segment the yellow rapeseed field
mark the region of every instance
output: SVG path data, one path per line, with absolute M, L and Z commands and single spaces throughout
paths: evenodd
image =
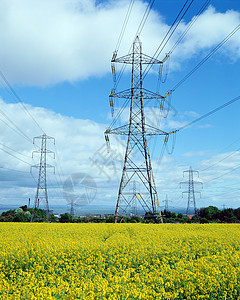
M 94 224 L 0 223 L 0 299 L 42 299 L 46 300 L 57 299 L 185 299 L 240 299 L 240 226 L 235 224 Z

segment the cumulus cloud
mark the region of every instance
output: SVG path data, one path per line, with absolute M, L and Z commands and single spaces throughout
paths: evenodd
M 11 82 L 26 85 L 44 86 L 66 81 L 72 82 L 95 76 L 102 76 L 110 71 L 109 62 L 117 41 L 129 3 L 123 0 L 98 3 L 91 0 L 25 0 L 21 1 L 15 0 L 2 0 L 0 4 L 0 25 L 1 29 L 0 36 L 1 40 L 0 59 L 1 69 Z M 188 59 L 200 51 L 207 49 L 218 43 L 239 23 L 240 17 L 239 12 L 229 10 L 223 14 L 218 12 L 211 6 L 198 20 L 188 33 L 180 46 L 176 50 L 173 66 L 181 60 Z M 141 37 L 143 41 L 144 51 L 150 55 L 154 53 L 162 38 L 169 28 L 165 21 L 158 12 L 153 10 L 149 17 Z M 134 36 L 144 13 L 147 4 L 141 1 L 136 1 L 124 37 L 121 48 L 123 54 L 128 51 Z M 235 53 L 235 59 L 239 58 L 240 54 L 239 47 L 239 35 L 236 34 L 224 48 Z M 170 48 L 176 39 L 185 29 L 188 24 L 183 22 L 169 46 Z
M 27 113 L 20 104 L 7 104 L 2 100 L 0 101 L 1 111 L 9 118 L 0 117 L 0 122 L 4 122 L 0 135 L 0 173 L 1 183 L 0 196 L 3 200 L 7 192 L 14 194 L 13 203 L 20 201 L 24 196 L 34 198 L 37 186 L 38 172 L 36 168 L 32 168 L 32 176 L 30 173 L 31 165 L 38 165 L 40 160 L 39 150 L 41 147 L 41 139 L 35 139 L 35 146 L 32 141 L 34 137 L 40 137 L 43 133 L 31 118 L 34 118 L 43 130 L 47 129 L 46 135 L 56 138 L 56 147 L 51 140 L 47 140 L 47 149 L 56 153 L 56 159 L 54 160 L 51 154 L 47 154 L 47 164 L 52 165 L 56 167 L 56 175 L 53 174 L 53 170 L 49 168 L 47 171 L 49 191 L 55 198 L 57 189 L 58 196 L 55 202 L 66 203 L 62 195 L 61 196 L 63 183 L 69 175 L 80 172 L 85 173 L 92 177 L 99 186 L 117 178 L 122 160 L 123 151 L 123 146 L 121 140 L 111 139 L 111 150 L 108 154 L 103 134 L 106 124 L 100 124 L 90 120 L 85 120 L 64 116 L 43 108 L 26 105 Z M 18 190 L 22 188 L 21 194 Z
M 50 206 L 54 204 L 66 204 L 62 188 L 65 180 L 71 175 L 77 173 L 84 173 L 91 177 L 96 184 L 97 190 L 93 205 L 108 205 L 114 207 L 117 197 L 125 149 L 126 141 L 119 138 L 110 137 L 111 147 L 108 153 L 103 135 L 106 125 L 89 120 L 83 120 L 65 116 L 43 108 L 26 105 L 27 110 L 43 129 L 47 128 L 46 134 L 56 139 L 56 147 L 51 141 L 47 144 L 48 149 L 56 153 L 55 161 L 52 155 L 47 155 L 47 163 L 56 167 L 56 174 L 51 169 L 47 169 L 47 180 Z M 1 143 L 0 148 L 0 206 L 7 203 L 20 205 L 27 204 L 28 198 L 34 199 L 36 191 L 38 175 L 37 169 L 33 169 L 31 176 L 30 172 L 30 165 L 38 165 L 40 157 L 36 152 L 32 158 L 32 151 L 39 150 L 41 140 L 36 140 L 36 149 L 31 140 L 36 136 L 41 136 L 43 132 L 37 127 L 19 104 L 8 104 L 1 100 L 0 105 L 1 109 L 28 137 L 24 137 L 3 124 L 0 136 Z M 180 189 L 179 182 L 183 181 L 182 172 L 188 169 L 192 158 L 199 156 L 198 162 L 192 165 L 193 169 L 200 171 L 200 180 L 205 184 L 202 193 L 202 199 L 199 205 L 208 205 L 212 198 L 220 207 L 222 199 L 221 194 L 223 185 L 235 184 L 239 177 L 239 173 L 235 172 L 223 175 L 240 163 L 239 151 L 222 153 L 212 157 L 207 160 L 201 157 L 202 152 L 187 153 L 183 160 L 177 162 L 173 156 L 169 156 L 165 151 L 165 155 L 160 162 L 159 157 L 163 142 L 163 137 L 155 146 L 155 153 L 152 157 L 152 164 L 160 201 L 168 194 L 169 200 L 173 201 L 172 206 L 186 206 L 186 199 L 181 197 L 181 193 L 184 189 Z M 238 206 L 235 202 L 240 200 L 238 192 L 234 190 L 231 205 Z M 4 120 L 10 124 L 1 114 L 0 123 Z M 153 151 L 151 143 L 149 143 L 151 155 Z M 224 175 L 211 182 L 211 179 Z M 18 131 L 15 125 L 10 125 Z

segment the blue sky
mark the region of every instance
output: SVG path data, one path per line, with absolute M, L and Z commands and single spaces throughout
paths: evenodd
M 56 175 L 49 169 L 48 180 L 49 203 L 53 205 L 67 203 L 61 189 L 67 177 L 80 172 L 91 176 L 96 183 L 97 193 L 90 205 L 108 205 L 114 207 L 116 203 L 125 141 L 111 137 L 112 151 L 111 155 L 106 153 L 103 131 L 111 122 L 108 96 L 113 85 L 111 71 L 110 61 L 117 42 L 129 2 L 125 1 L 111 1 L 97 2 L 86 0 L 67 0 L 35 1 L 0 0 L 1 41 L 0 58 L 0 69 L 35 119 L 46 134 L 56 138 L 56 148 L 51 142 L 48 149 L 57 152 L 55 161 L 49 156 L 49 163 L 56 166 Z M 165 200 L 166 194 L 174 207 L 186 207 L 187 200 L 179 186 L 179 182 L 183 181 L 182 172 L 191 167 L 199 172 L 198 180 L 203 182 L 202 195 L 201 199 L 196 195 L 198 207 L 210 205 L 233 207 L 240 207 L 239 179 L 240 161 L 240 149 L 239 122 L 240 102 L 238 101 L 209 117 L 177 133 L 173 155 L 169 155 L 165 152 L 160 164 L 158 162 L 163 143 L 162 136 L 156 142 L 155 147 L 151 146 L 152 158 L 160 201 Z M 240 95 L 239 77 L 240 63 L 240 29 L 227 43 L 173 93 L 171 101 L 178 113 L 170 112 L 167 119 L 161 119 L 161 129 L 168 130 L 176 129 L 219 106 Z M 9 119 L 0 114 L 2 129 L 0 135 L 1 150 L 0 155 L 1 176 L 0 191 L 0 204 L 25 204 L 28 198 L 35 199 L 37 172 L 29 173 L 30 165 L 38 164 L 38 156 L 32 158 L 33 144 L 8 127 L 10 120 L 27 135 L 30 139 L 43 133 L 35 124 L 0 78 L 0 109 Z M 213 1 L 203 15 L 199 17 L 184 39 L 171 55 L 167 80 L 160 88 L 160 93 L 164 94 L 173 87 L 240 23 L 240 1 Z M 143 44 L 143 52 L 152 56 L 185 1 L 166 0 L 155 3 L 140 37 Z M 118 52 L 120 56 L 125 55 L 130 47 L 146 6 L 143 1 L 136 1 Z M 159 58 L 163 58 L 205 1 L 194 1 L 185 18 Z M 147 89 L 156 90 L 157 77 L 155 72 L 150 72 L 144 83 Z M 119 90 L 130 87 L 130 72 L 125 72 L 119 85 Z M 5 152 L 7 151 L 19 158 L 17 159 Z M 76 188 L 76 193 L 83 193 Z

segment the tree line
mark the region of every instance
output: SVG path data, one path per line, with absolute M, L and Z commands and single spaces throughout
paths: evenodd
M 163 222 L 166 223 L 240 223 L 240 207 L 236 209 L 228 208 L 221 210 L 214 206 L 208 206 L 199 210 L 197 215 L 193 215 L 189 216 L 179 213 L 172 212 L 168 210 L 164 210 L 162 213 Z M 3 212 L 0 216 L 0 222 L 46 222 L 46 213 L 43 209 L 39 209 L 29 208 L 25 205 L 18 208 L 14 210 L 10 210 Z M 88 215 L 81 217 L 72 217 L 69 213 L 65 213 L 58 217 L 52 214 L 49 215 L 49 222 L 72 223 L 114 223 L 114 215 L 100 215 L 96 216 Z M 125 216 L 120 219 L 122 223 L 161 223 L 161 220 L 159 216 L 156 216 L 150 213 L 146 213 L 145 215 L 141 216 L 139 215 Z

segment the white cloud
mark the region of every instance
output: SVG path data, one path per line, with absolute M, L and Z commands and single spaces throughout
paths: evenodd
M 184 40 L 181 44 L 176 50 L 176 55 L 181 54 L 181 59 L 188 59 L 202 51 L 209 52 L 209 49 L 211 49 L 218 44 L 239 24 L 240 18 L 240 13 L 236 11 L 229 10 L 224 13 L 220 13 L 211 5 L 198 19 L 189 31 Z M 238 31 L 223 47 L 220 51 L 224 49 L 229 58 L 229 50 L 235 54 L 235 59 L 238 59 L 240 56 L 240 48 L 239 44 L 240 38 L 240 34 Z M 179 30 L 179 34 L 185 29 L 188 24 L 182 25 Z
M 49 168 L 47 179 L 50 205 L 55 204 L 67 204 L 62 194 L 62 187 L 63 183 L 69 175 L 77 173 L 84 173 L 92 177 L 97 187 L 97 195 L 92 204 L 107 205 L 115 207 L 121 173 L 126 141 L 116 140 L 111 135 L 110 138 L 112 151 L 108 153 L 106 147 L 103 134 L 106 124 L 99 124 L 90 120 L 82 120 L 64 116 L 45 109 L 27 105 L 27 109 L 43 128 L 48 128 L 46 134 L 56 138 L 56 149 L 50 141 L 47 149 L 57 152 L 56 161 L 49 154 L 47 163 L 56 166 L 56 175 Z M 197 151 L 194 156 L 186 157 L 178 162 L 171 156 L 164 156 L 160 164 L 157 154 L 160 155 L 163 139 L 156 144 L 156 153 L 151 159 L 160 200 L 164 200 L 167 193 L 172 206 L 186 206 L 187 200 L 181 196 L 185 188 L 180 189 L 179 183 L 188 179 L 182 177 L 183 171 L 188 170 L 194 157 L 198 156 L 198 161 L 192 164 L 192 168 L 199 171 L 200 176 L 198 180 L 203 182 L 202 199 L 197 202 L 198 207 L 215 203 L 220 207 L 224 199 L 230 199 L 223 195 L 228 190 L 227 186 L 238 182 L 240 172 L 234 172 L 224 175 L 230 170 L 240 164 L 239 152 L 220 153 L 207 160 L 201 157 Z M 31 139 L 42 134 L 19 104 L 7 104 L 1 100 L 0 105 L 3 111 L 26 133 L 30 141 L 22 137 L 4 125 L 0 134 L 1 143 L 0 148 L 6 150 L 26 162 L 21 161 L 1 150 L 0 155 L 0 169 L 0 204 L 15 203 L 22 205 L 27 203 L 29 197 L 33 200 L 35 196 L 38 175 L 37 170 L 33 171 L 34 180 L 30 174 L 30 165 L 39 163 L 39 156 L 35 153 L 33 162 L 31 158 L 32 151 L 36 150 L 32 144 Z M 239 195 L 238 190 L 231 190 L 232 200 L 224 204 L 230 206 L 238 207 Z M 10 148 L 19 151 L 14 153 Z M 213 181 L 216 177 L 220 178 Z
M 116 179 L 119 174 L 122 157 L 123 147 L 121 142 L 112 138 L 111 141 L 111 150 L 110 155 L 107 151 L 103 133 L 105 129 L 105 124 L 99 124 L 93 121 L 89 120 L 76 119 L 58 114 L 43 108 L 33 107 L 29 105 L 25 105 L 28 111 L 43 129 L 47 128 L 46 135 L 56 138 L 56 148 L 51 140 L 47 140 L 47 149 L 53 151 L 57 154 L 55 161 L 51 154 L 47 155 L 47 163 L 56 167 L 56 175 L 53 174 L 53 170 L 47 169 L 48 184 L 50 195 L 52 192 L 52 197 L 57 197 L 55 202 L 64 204 L 65 200 L 61 194 L 63 182 L 69 175 L 80 172 L 85 173 L 93 178 L 97 185 L 102 185 Z M 33 137 L 40 136 L 43 134 L 19 104 L 7 104 L 2 100 L 0 101 L 1 111 L 8 115 L 9 121 L 1 116 L 0 119 L 12 126 L 16 131 L 15 131 L 3 124 L 0 136 L 0 172 L 1 184 L 0 195 L 1 199 L 5 199 L 6 193 L 12 194 L 10 202 L 21 202 L 24 197 L 34 199 L 37 185 L 38 173 L 37 169 L 33 168 L 32 173 L 35 180 L 30 175 L 30 166 L 39 164 L 40 158 L 40 154 L 35 152 L 32 159 L 32 152 L 40 148 L 35 148 L 32 142 Z M 22 132 L 26 134 L 25 138 L 15 132 L 21 127 Z M 36 139 L 35 144 L 41 147 L 41 139 Z M 14 124 L 10 124 L 9 120 L 13 120 Z M 113 159 L 118 161 L 113 165 Z M 16 124 L 17 128 L 13 125 Z M 22 188 L 21 192 L 18 191 Z
M 11 83 L 30 85 L 44 86 L 66 81 L 75 81 L 94 76 L 102 76 L 110 71 L 109 62 L 117 41 L 129 3 L 125 0 L 105 2 L 100 4 L 90 0 L 21 0 L 2 0 L 0 4 L 0 25 L 1 29 L 0 36 L 1 41 L 0 58 L 1 69 L 7 77 Z M 234 11 L 228 11 L 224 13 L 218 13 L 212 6 L 201 16 L 188 33 L 181 46 L 181 54 L 179 46 L 176 50 L 173 66 L 180 60 L 188 59 L 197 53 L 214 45 L 222 40 L 239 22 L 240 14 Z M 157 11 L 152 11 L 145 26 L 141 37 L 143 41 L 143 52 L 152 55 L 169 27 Z M 120 50 L 123 56 L 128 50 L 141 20 L 147 4 L 137 0 L 134 6 Z M 239 37 L 237 33 L 225 47 L 235 53 L 235 58 L 239 58 Z M 184 31 L 187 25 L 183 23 L 179 28 L 178 34 Z
M 206 151 L 199 151 L 195 152 L 188 152 L 183 154 L 183 157 L 191 157 L 202 156 L 206 155 Z

